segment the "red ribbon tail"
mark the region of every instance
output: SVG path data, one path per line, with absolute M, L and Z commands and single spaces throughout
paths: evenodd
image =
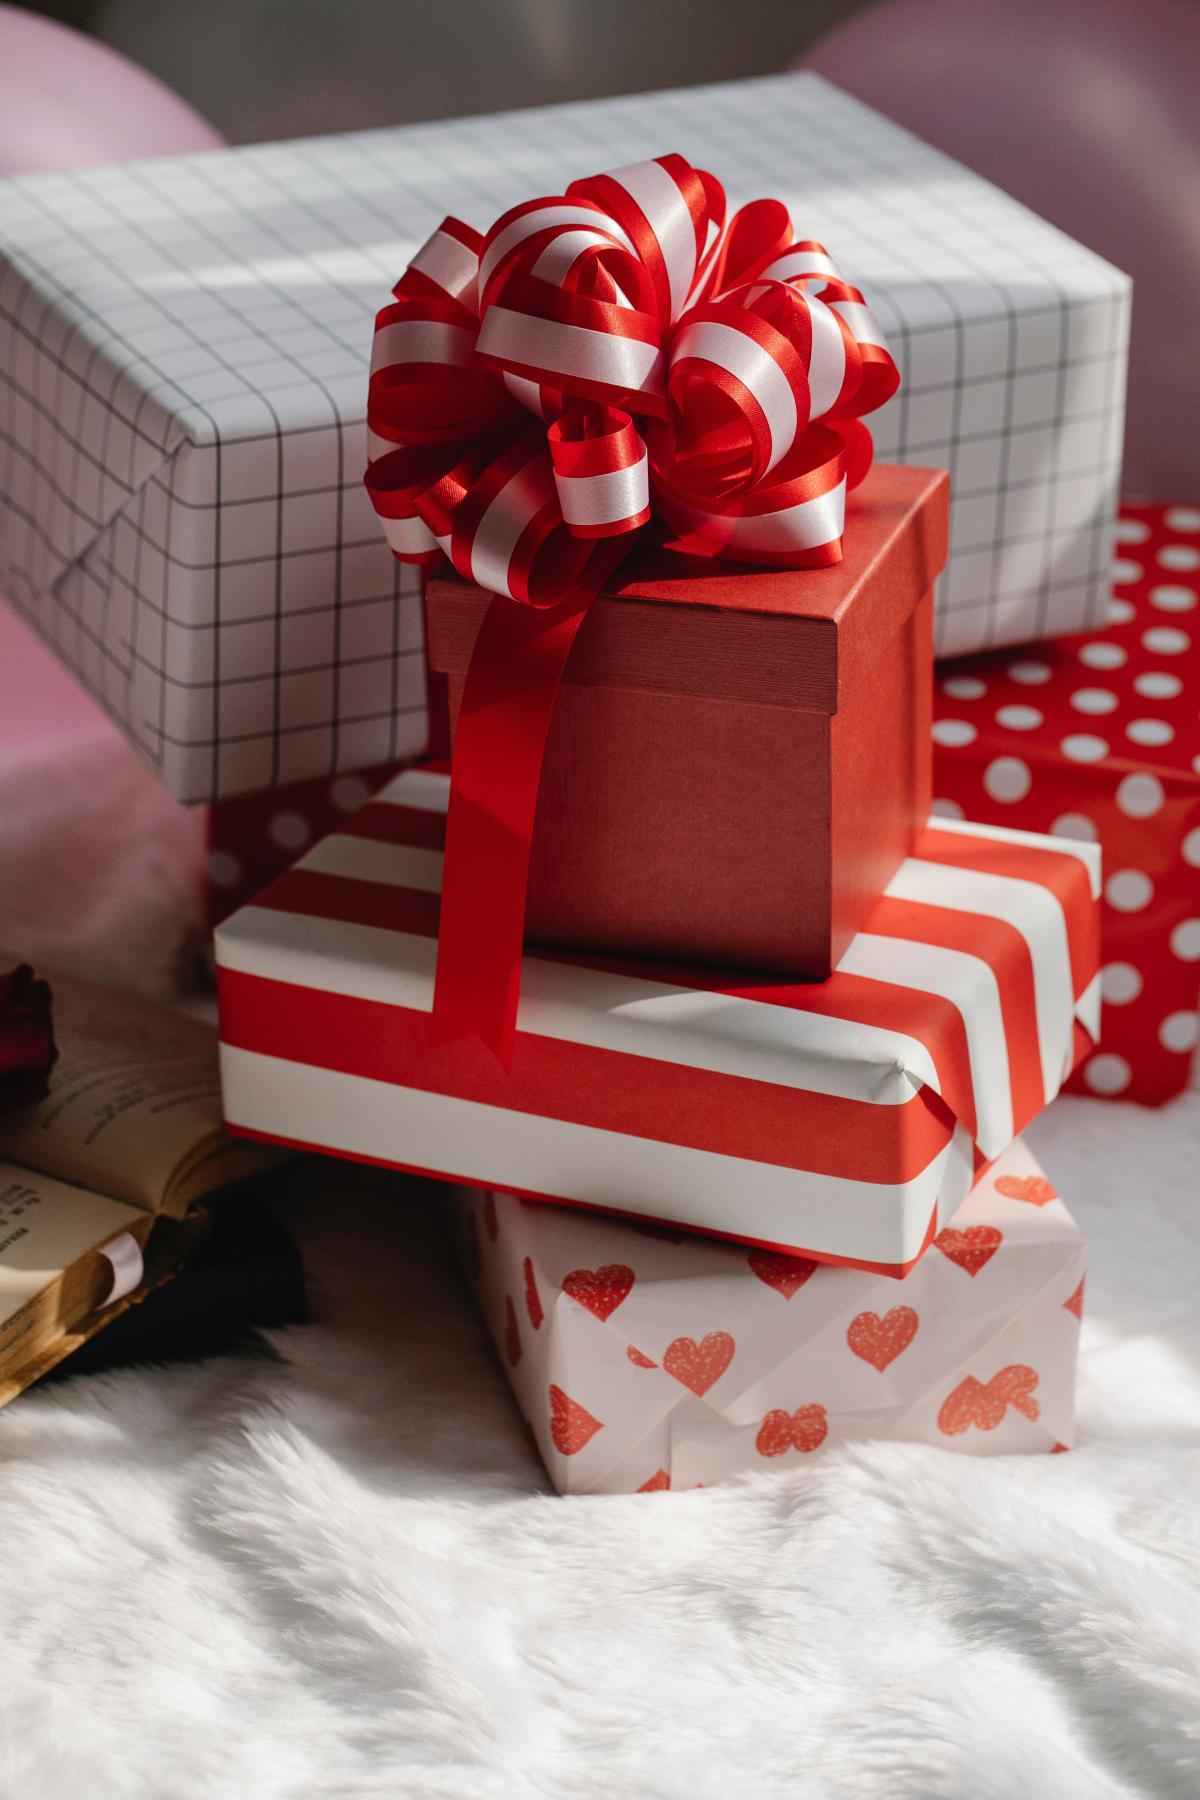
M 573 593 L 553 608 L 535 608 L 498 595 L 489 604 L 469 666 L 454 743 L 430 1042 L 434 1047 L 477 1037 L 508 1072 L 514 1051 L 530 854 L 539 782 L 548 731 L 563 672 L 594 590 Z

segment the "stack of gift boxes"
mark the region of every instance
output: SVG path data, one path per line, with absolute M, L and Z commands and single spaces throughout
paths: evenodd
M 1033 750 L 1061 658 L 1092 659 L 1134 622 L 1107 618 L 1128 314 L 1127 281 L 992 189 L 813 77 L 792 77 L 505 119 L 190 158 L 126 172 L 12 183 L 21 250 L 7 276 L 21 344 L 12 418 L 37 417 L 7 533 L 14 596 L 186 801 L 242 804 L 247 821 L 296 812 L 292 841 L 268 852 L 249 823 L 239 866 L 289 865 L 217 932 L 226 1111 L 235 1131 L 447 1179 L 465 1263 L 509 1378 L 557 1487 L 607 1492 L 704 1485 L 745 1469 L 786 1468 L 822 1446 L 860 1437 L 914 1438 L 975 1454 L 1070 1445 L 1084 1254 L 1080 1233 L 1019 1134 L 1081 1066 L 1094 1092 L 1116 1091 L 1098 1010 L 1140 958 L 1100 943 L 1100 902 L 1121 914 L 1122 872 L 1156 873 L 1110 847 L 1090 783 L 1111 772 L 1120 816 L 1171 821 L 1182 866 L 1195 866 L 1194 769 L 1140 761 L 1110 733 L 1089 762 L 1043 737 L 1064 778 L 1043 817 L 1023 804 L 1043 787 Z M 877 464 L 847 500 L 840 562 L 799 568 L 636 550 L 599 586 L 572 650 L 551 717 L 532 832 L 516 1033 L 505 1049 L 432 1030 L 454 758 L 404 768 L 313 846 L 297 783 L 364 782 L 459 725 L 497 564 L 429 567 L 422 608 L 364 505 L 361 468 L 397 446 L 364 436 L 366 317 L 445 211 L 487 226 L 506 209 L 601 165 L 688 151 L 742 191 L 782 194 L 803 238 L 823 239 L 866 292 L 903 374 L 899 394 L 871 421 Z M 1161 653 L 1143 667 L 1128 649 L 1130 692 L 1169 702 Z M 1195 954 L 1182 887 L 1165 930 L 1183 967 Z M 1139 640 L 1182 622 L 1151 590 Z M 92 289 L 97 198 L 107 209 L 105 281 Z M 389 542 L 401 552 L 412 515 L 383 502 Z

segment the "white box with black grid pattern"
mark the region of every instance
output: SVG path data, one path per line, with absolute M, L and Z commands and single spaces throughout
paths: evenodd
M 423 747 L 424 692 L 417 585 L 386 552 L 363 491 L 365 383 L 373 315 L 414 249 L 447 212 L 484 229 L 508 205 L 629 160 L 676 149 L 720 175 L 735 202 L 768 192 L 788 201 L 799 235 L 821 239 L 874 306 L 905 377 L 899 396 L 871 420 L 879 457 L 950 468 L 954 486 L 952 554 L 939 594 L 939 649 L 950 654 L 1082 629 L 1103 615 L 1121 447 L 1129 280 L 972 174 L 813 75 L 794 76 L 23 178 L 0 184 L 0 579 L 15 602 L 184 799 L 195 802 L 394 759 Z

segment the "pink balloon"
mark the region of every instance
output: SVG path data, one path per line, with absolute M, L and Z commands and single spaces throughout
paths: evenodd
M 66 27 L 12 6 L 0 4 L 0 175 L 101 164 L 135 158 L 218 148 L 225 141 L 203 118 L 159 81 L 114 51 Z
M 1135 284 L 1125 471 L 1126 492 L 1164 499 L 1200 496 L 1200 102 L 1200 7 L 1187 0 L 1061 0 L 883 0 L 819 42 L 805 60 L 808 66 L 967 164 L 1133 276 Z

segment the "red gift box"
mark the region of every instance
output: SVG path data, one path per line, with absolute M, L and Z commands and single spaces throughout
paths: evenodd
M 1123 509 L 1110 622 L 1105 629 L 1016 652 L 941 665 L 935 702 L 935 811 L 1101 843 L 1103 853 L 1102 988 L 1104 1003 L 1100 1044 L 1073 1079 L 1079 1090 L 1160 1105 L 1186 1086 L 1200 1025 L 1197 1009 L 1200 958 L 1200 509 L 1132 506 Z
M 940 472 L 878 466 L 848 501 L 843 562 L 817 571 L 745 568 L 659 554 L 626 563 L 592 607 L 578 636 L 556 704 L 541 773 L 526 911 L 526 937 L 535 943 L 770 968 L 825 978 L 908 851 L 928 815 L 931 587 L 946 557 L 948 478 Z M 426 590 L 430 665 L 449 677 L 451 718 L 456 721 L 467 667 L 490 596 L 461 580 L 433 579 Z

